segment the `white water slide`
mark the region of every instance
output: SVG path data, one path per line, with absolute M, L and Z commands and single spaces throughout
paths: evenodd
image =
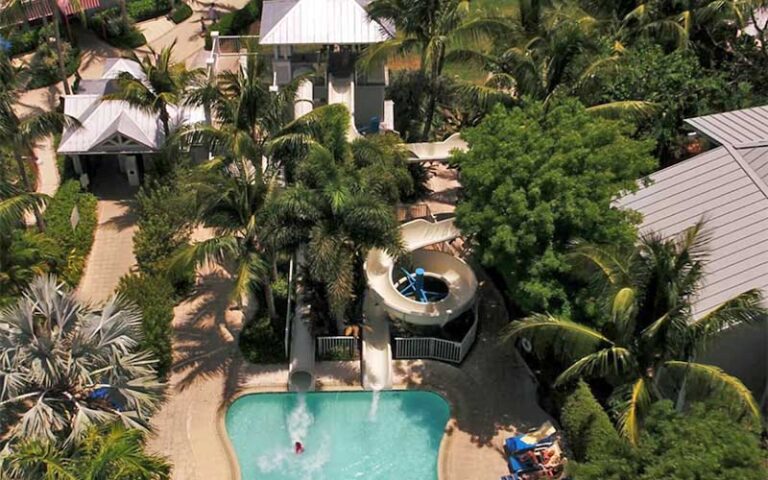
M 449 158 L 454 150 L 462 151 L 466 151 L 468 147 L 467 143 L 462 139 L 459 133 L 454 133 L 442 142 L 431 142 L 411 143 L 405 144 L 405 148 L 412 154 L 408 161 L 413 163 L 439 161 L 444 162 Z
M 363 383 L 365 388 L 374 390 L 391 388 L 391 349 L 389 341 L 389 317 L 396 318 L 418 325 L 442 326 L 473 307 L 477 291 L 477 279 L 472 269 L 462 260 L 449 254 L 433 250 L 422 250 L 427 246 L 451 240 L 461 235 L 455 224 L 453 218 L 435 222 L 419 219 L 401 225 L 401 234 L 406 251 L 410 252 L 410 259 L 414 265 L 422 269 L 429 276 L 441 280 L 447 287 L 447 295 L 438 301 L 420 302 L 404 295 L 397 289 L 405 275 L 399 272 L 397 260 L 382 250 L 376 249 L 369 252 L 364 266 L 368 284 L 364 306 L 367 325 L 363 334 Z
M 348 133 L 348 140 L 351 141 L 361 136 L 357 130 L 355 124 L 355 119 L 354 115 L 355 109 L 355 85 L 351 77 L 335 77 L 329 74 L 328 77 L 328 104 L 341 104 L 345 105 L 350 113 L 350 127 Z

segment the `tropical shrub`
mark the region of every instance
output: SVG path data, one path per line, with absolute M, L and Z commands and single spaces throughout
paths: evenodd
M 185 3 L 178 3 L 177 5 L 170 14 L 170 18 L 175 24 L 179 24 L 191 16 L 192 16 L 193 12 L 190 6 Z
M 239 337 L 239 346 L 243 355 L 249 362 L 261 364 L 281 363 L 286 360 L 284 344 L 283 332 L 277 332 L 272 327 L 269 316 L 267 312 L 263 312 L 252 319 L 247 321 Z
M 650 154 L 652 142 L 631 139 L 632 127 L 620 122 L 592 116 L 577 100 L 566 99 L 544 104 L 535 102 L 508 111 L 499 106 L 477 127 L 464 130 L 461 135 L 469 144 L 469 151 L 453 155 L 452 164 L 461 169 L 464 194 L 456 209 L 458 226 L 474 241 L 480 262 L 498 271 L 506 282 L 510 299 L 523 311 L 569 312 L 582 292 L 578 284 L 568 283 L 571 265 L 566 256 L 570 244 L 575 238 L 624 245 L 634 242 L 634 221 L 638 219 L 630 213 L 612 207 L 611 203 L 618 193 L 637 189 L 636 179 L 652 169 L 656 163 Z
M 141 431 L 127 428 L 119 423 L 89 427 L 82 441 L 74 445 L 62 446 L 37 440 L 26 440 L 8 449 L 7 456 L 0 466 L 0 477 L 11 479 L 76 478 L 80 480 L 123 479 L 148 480 L 166 480 L 170 478 L 171 467 L 165 458 L 145 452 L 145 436 Z
M 97 222 L 97 198 L 91 194 L 81 191 L 81 187 L 78 181 L 72 180 L 61 185 L 51 200 L 44 214 L 46 225 L 45 235 L 60 247 L 60 257 L 54 260 L 53 269 L 65 283 L 73 287 L 77 286 L 84 269 L 86 258 L 92 246 Z M 79 222 L 73 230 L 70 220 L 73 209 L 76 205 L 79 213 Z
M 8 228 L 2 227 L 0 231 L 0 308 L 12 302 L 23 290 L 35 276 L 49 272 L 50 266 L 60 255 L 58 246 L 48 237 L 43 234 L 26 231 L 22 228 Z
M 624 444 L 609 417 L 592 393 L 589 386 L 583 381 L 579 381 L 575 389 L 567 398 L 561 410 L 560 422 L 568 440 L 568 444 L 576 461 L 582 461 L 593 460 L 607 455 L 611 455 Z
M 163 275 L 167 273 L 169 261 L 180 249 L 188 244 L 191 231 L 191 225 L 195 215 L 193 199 L 183 193 L 179 185 L 173 181 L 145 184 L 136 197 L 138 219 L 137 224 L 138 230 L 134 236 L 134 252 L 141 272 L 150 275 Z M 193 268 L 179 273 L 177 278 L 171 278 L 174 284 L 180 287 L 190 284 L 194 273 Z
M 61 81 L 59 74 L 57 54 L 54 46 L 46 42 L 42 42 L 38 47 L 30 62 L 30 79 L 26 86 L 27 89 L 35 89 L 51 85 Z M 64 42 L 62 46 L 62 51 L 65 58 L 65 69 L 68 76 L 73 75 L 78 70 L 81 59 L 81 54 L 78 48 L 74 48 L 68 43 Z
M 174 315 L 174 288 L 165 277 L 142 274 L 131 274 L 121 278 L 117 290 L 123 296 L 137 305 L 141 312 L 141 323 L 143 335 L 140 345 L 141 349 L 151 352 L 157 360 L 157 374 L 162 378 L 166 377 L 170 370 L 172 362 L 172 323 Z
M 639 447 L 632 450 L 607 447 L 606 455 L 598 455 L 585 462 L 569 462 L 568 468 L 570 477 L 574 480 L 657 480 L 689 480 L 693 479 L 712 480 L 727 478 L 757 480 L 768 478 L 768 471 L 765 464 L 765 452 L 760 447 L 758 435 L 734 420 L 729 411 L 709 404 L 694 404 L 688 412 L 682 413 L 676 411 L 670 401 L 660 401 L 651 406 Z M 569 436 L 571 442 L 579 440 Z
M 0 381 L 4 387 L 0 391 L 0 422 L 3 440 L 38 439 L 44 441 L 65 440 L 69 442 L 80 441 L 90 425 L 119 421 L 132 427 L 147 428 L 149 416 L 158 404 L 163 386 L 156 380 L 153 357 L 149 352 L 137 350 L 141 339 L 141 317 L 135 306 L 118 297 L 111 298 L 98 312 L 78 303 L 75 294 L 53 276 L 42 276 L 34 279 L 16 303 L 0 312 Z
M 0 34 L 10 42 L 10 49 L 7 55 L 14 56 L 34 51 L 42 41 L 46 41 L 49 37 L 53 35 L 52 29 L 52 25 L 47 28 L 43 26 L 34 26 L 22 24 L 16 27 L 11 27 L 2 31 Z
M 91 16 L 89 20 L 89 27 L 93 31 L 102 39 L 114 47 L 125 49 L 133 49 L 146 44 L 146 39 L 133 21 L 125 22 L 118 7 L 113 7 L 98 12 Z
M 142 21 L 158 17 L 167 14 L 171 9 L 171 5 L 169 0 L 127 0 L 127 10 L 130 17 L 136 21 Z
M 205 49 L 209 51 L 212 47 L 212 41 L 209 33 L 213 31 L 218 31 L 220 35 L 239 35 L 247 33 L 249 26 L 260 19 L 262 0 L 251 0 L 242 8 L 222 15 L 218 21 L 209 26 L 205 38 Z

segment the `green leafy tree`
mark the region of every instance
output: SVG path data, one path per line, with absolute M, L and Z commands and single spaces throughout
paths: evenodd
M 37 440 L 27 440 L 11 448 L 3 460 L 0 469 L 0 477 L 10 480 L 36 480 L 40 479 L 61 480 L 169 480 L 171 468 L 166 459 L 146 452 L 144 435 L 140 430 L 126 428 L 118 423 L 99 427 L 93 426 L 88 428 L 81 442 L 72 447 L 63 447 Z
M 57 247 L 53 241 L 42 234 L 28 232 L 21 228 L 10 228 L 0 227 L 0 293 L 0 307 L 4 306 L 18 296 L 35 276 L 50 272 L 50 266 L 58 255 Z
M 105 101 L 125 101 L 130 105 L 151 114 L 158 116 L 163 126 L 165 137 L 169 138 L 171 134 L 171 107 L 181 105 L 186 87 L 192 83 L 195 78 L 204 74 L 202 69 L 188 70 L 183 62 L 172 62 L 174 43 L 164 48 L 158 53 L 150 48 L 150 52 L 141 59 L 132 51 L 127 57 L 139 64 L 144 78 L 136 78 L 131 73 L 123 72 L 118 75 L 117 92 L 106 94 L 101 98 Z
M 683 138 L 683 120 L 687 118 L 746 107 L 750 85 L 744 82 L 735 83 L 728 80 L 724 74 L 717 71 L 707 70 L 700 66 L 698 58 L 692 50 L 679 50 L 666 54 L 660 47 L 647 44 L 642 44 L 624 52 L 611 68 L 596 72 L 581 87 L 578 92 L 581 99 L 588 105 L 643 99 L 655 105 L 655 114 L 637 119 L 641 132 L 657 141 L 657 154 L 665 164 L 679 158 L 682 152 L 680 148 Z
M 688 480 L 692 479 L 711 480 L 730 478 L 757 480 L 766 478 L 765 453 L 760 447 L 758 435 L 734 420 L 729 410 L 702 403 L 695 404 L 685 413 L 677 412 L 671 401 L 660 401 L 651 406 L 639 447 L 632 450 L 616 448 L 619 443 L 607 447 L 604 454 L 583 462 L 569 462 L 569 476 L 575 480 L 601 479 L 610 480 Z M 568 437 L 579 443 L 579 438 Z
M 624 123 L 592 116 L 575 99 L 549 103 L 548 109 L 536 101 L 510 111 L 497 107 L 478 127 L 461 132 L 471 148 L 465 153 L 456 153 L 451 162 L 461 169 L 464 196 L 457 207 L 457 221 L 463 232 L 473 240 L 480 260 L 502 274 L 509 290 L 509 297 L 524 311 L 569 311 L 579 290 L 567 281 L 570 264 L 566 257 L 570 243 L 577 238 L 628 245 L 634 240 L 633 214 L 612 208 L 611 202 L 619 192 L 636 188 L 636 179 L 653 168 L 655 163 L 650 154 L 651 142 L 630 139 L 631 129 Z
M 146 429 L 149 415 L 158 404 L 162 388 L 155 375 L 154 360 L 148 352 L 136 350 L 141 338 L 141 317 L 133 306 L 127 305 L 118 297 L 114 297 L 104 305 L 100 312 L 94 312 L 78 303 L 73 293 L 51 276 L 41 276 L 33 280 L 16 303 L 0 312 L 0 414 L 4 440 L 32 439 L 77 441 L 84 436 L 89 426 L 118 420 L 131 427 Z
M 760 419 L 759 409 L 750 391 L 736 378 L 711 365 L 696 363 L 695 358 L 723 328 L 760 321 L 768 312 L 761 305 L 762 296 L 759 290 L 749 290 L 728 300 L 700 316 L 694 316 L 692 302 L 701 285 L 706 258 L 707 235 L 701 235 L 701 223 L 668 240 L 657 234 L 644 234 L 633 248 L 605 248 L 584 244 L 574 252 L 574 258 L 585 261 L 585 268 L 591 268 L 603 290 L 603 320 L 596 328 L 557 316 L 537 314 L 511 324 L 507 332 L 507 339 L 528 338 L 538 352 L 554 352 L 571 364 L 555 380 L 555 387 L 583 377 L 604 379 L 615 386 L 611 403 L 619 404 L 619 430 L 635 445 L 640 437 L 641 420 L 650 402 L 676 396 L 679 409 L 683 409 L 689 394 L 720 395 L 731 400 L 740 412 L 754 419 Z

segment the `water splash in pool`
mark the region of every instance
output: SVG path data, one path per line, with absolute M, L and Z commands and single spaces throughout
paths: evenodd
M 287 426 L 292 445 L 296 442 L 303 442 L 307 436 L 310 428 L 314 420 L 307 406 L 305 393 L 299 393 L 297 397 L 297 403 L 293 410 L 289 415 L 287 419 Z
M 376 415 L 378 411 L 380 396 L 380 389 L 375 387 L 372 391 L 372 397 L 371 404 L 368 417 L 370 421 L 374 421 L 376 419 Z

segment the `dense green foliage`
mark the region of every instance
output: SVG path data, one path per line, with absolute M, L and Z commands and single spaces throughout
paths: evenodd
M 747 83 L 731 81 L 724 73 L 703 68 L 694 52 L 690 50 L 677 50 L 667 54 L 659 46 L 643 45 L 628 51 L 619 58 L 614 68 L 598 72 L 582 90 L 581 98 L 588 105 L 641 99 L 653 103 L 656 113 L 636 119 L 642 134 L 656 140 L 658 157 L 670 161 L 683 157 L 685 153 L 680 146 L 686 136 L 683 127 L 683 119 L 741 108 L 748 105 L 751 86 Z
M 602 380 L 613 388 L 608 402 L 616 412 L 619 431 L 635 445 L 639 442 L 642 419 L 649 404 L 657 400 L 675 398 L 678 409 L 682 410 L 690 397 L 709 398 L 726 398 L 737 411 L 756 422 L 760 416 L 759 408 L 751 393 L 739 380 L 715 366 L 699 363 L 695 360 L 723 328 L 764 321 L 768 311 L 761 306 L 762 294 L 759 289 L 751 289 L 726 300 L 705 314 L 695 317 L 693 300 L 701 285 L 706 265 L 708 237 L 701 222 L 673 237 L 665 238 L 658 234 L 646 233 L 629 247 L 581 245 L 574 249 L 572 257 L 581 273 L 592 278 L 594 286 L 600 291 L 596 317 L 588 319 L 589 323 L 577 323 L 566 317 L 547 314 L 535 314 L 508 325 L 509 339 L 527 338 L 537 355 L 565 362 L 566 368 L 553 380 L 556 387 L 584 377 Z
M 119 7 L 113 7 L 99 11 L 89 18 L 88 26 L 93 31 L 102 39 L 114 47 L 125 49 L 132 49 L 146 44 L 146 39 L 139 29 L 132 22 L 126 23 L 122 17 Z
M 138 430 L 130 429 L 116 423 L 109 425 L 89 427 L 82 441 L 74 445 L 63 446 L 32 440 L 26 441 L 9 449 L 7 457 L 0 467 L 0 477 L 10 480 L 43 479 L 116 480 L 169 480 L 171 468 L 165 458 L 145 452 L 145 435 Z
M 130 17 L 136 21 L 142 21 L 146 20 L 167 14 L 171 9 L 171 2 L 168 0 L 126 0 L 128 13 Z
M 35 233 L 19 228 L 0 228 L 0 307 L 7 305 L 23 290 L 33 277 L 50 271 L 50 266 L 60 255 L 58 246 L 48 237 L 40 233 Z
M 193 12 L 190 6 L 185 3 L 179 2 L 170 14 L 170 18 L 175 24 L 179 24 L 191 16 L 192 16 Z
M 619 192 L 636 188 L 636 179 L 653 168 L 655 163 L 650 154 L 651 142 L 630 139 L 630 128 L 622 123 L 592 116 L 576 101 L 568 100 L 546 107 L 536 102 L 508 111 L 498 108 L 477 127 L 461 133 L 471 146 L 469 152 L 456 154 L 451 161 L 460 168 L 465 195 L 457 208 L 457 221 L 463 231 L 475 241 L 480 261 L 501 273 L 507 283 L 509 298 L 524 311 L 569 311 L 579 290 L 569 288 L 563 280 L 571 269 L 565 255 L 571 242 L 580 238 L 590 241 L 626 245 L 635 240 L 631 214 L 611 207 L 611 202 Z
M 608 415 L 592 393 L 589 386 L 584 381 L 579 381 L 574 391 L 567 397 L 560 414 L 560 421 L 572 452 L 576 461 L 589 461 L 614 457 L 615 453 L 628 448 L 615 429 Z
M 41 43 L 37 48 L 35 53 L 30 62 L 30 72 L 29 81 L 26 85 L 26 89 L 35 89 L 51 85 L 60 81 L 58 67 L 56 49 L 48 43 Z M 61 48 L 65 58 L 65 68 L 67 75 L 72 75 L 76 72 L 80 65 L 81 59 L 81 54 L 78 48 L 73 48 L 69 43 L 64 43 Z
M 45 235 L 53 241 L 60 249 L 60 255 L 53 263 L 53 271 L 57 273 L 64 282 L 71 286 L 77 286 L 85 266 L 85 261 L 93 242 L 97 220 L 97 198 L 89 193 L 82 192 L 79 182 L 73 180 L 63 183 L 51 200 L 44 214 L 47 227 Z M 79 222 L 74 231 L 70 221 L 72 211 L 76 205 L 79 213 Z
M 11 47 L 8 53 L 9 56 L 14 56 L 30 52 L 36 50 L 40 43 L 46 41 L 52 34 L 52 27 L 46 28 L 42 26 L 33 26 L 26 24 L 23 24 L 3 29 L 1 35 L 11 42 Z
M 241 332 L 238 340 L 240 349 L 244 357 L 250 362 L 260 364 L 281 363 L 286 361 L 283 337 L 283 332 L 277 332 L 272 328 L 269 316 L 266 311 L 262 316 L 257 316 L 247 322 Z
M 193 199 L 189 195 L 185 195 L 177 180 L 168 180 L 144 185 L 136 197 L 138 221 L 137 222 L 138 230 L 134 236 L 134 253 L 141 271 L 151 275 L 159 275 L 167 270 L 169 260 L 177 251 L 188 243 L 191 232 L 191 222 L 195 215 Z
M 136 304 L 141 311 L 143 337 L 140 344 L 140 348 L 151 352 L 157 360 L 156 368 L 159 377 L 164 378 L 170 371 L 172 360 L 172 326 L 174 302 L 174 288 L 165 277 L 142 274 L 132 274 L 121 277 L 117 291 Z
M 209 26 L 205 38 L 205 49 L 209 51 L 212 47 L 212 41 L 209 33 L 213 31 L 218 31 L 220 35 L 243 35 L 248 33 L 249 26 L 260 19 L 262 4 L 262 0 L 251 0 L 242 8 L 226 13 L 220 17 L 218 21 Z
M 573 462 L 569 464 L 570 476 L 575 480 L 657 480 L 716 480 L 726 478 L 750 480 L 761 480 L 768 476 L 765 461 L 765 452 L 760 447 L 758 435 L 736 422 L 727 410 L 703 404 L 696 404 L 685 414 L 677 413 L 670 401 L 661 401 L 651 407 L 639 448 L 633 451 L 620 447 L 620 442 L 607 446 L 603 455 L 596 456 L 583 463 Z M 578 438 L 569 436 L 573 442 L 581 442 Z

